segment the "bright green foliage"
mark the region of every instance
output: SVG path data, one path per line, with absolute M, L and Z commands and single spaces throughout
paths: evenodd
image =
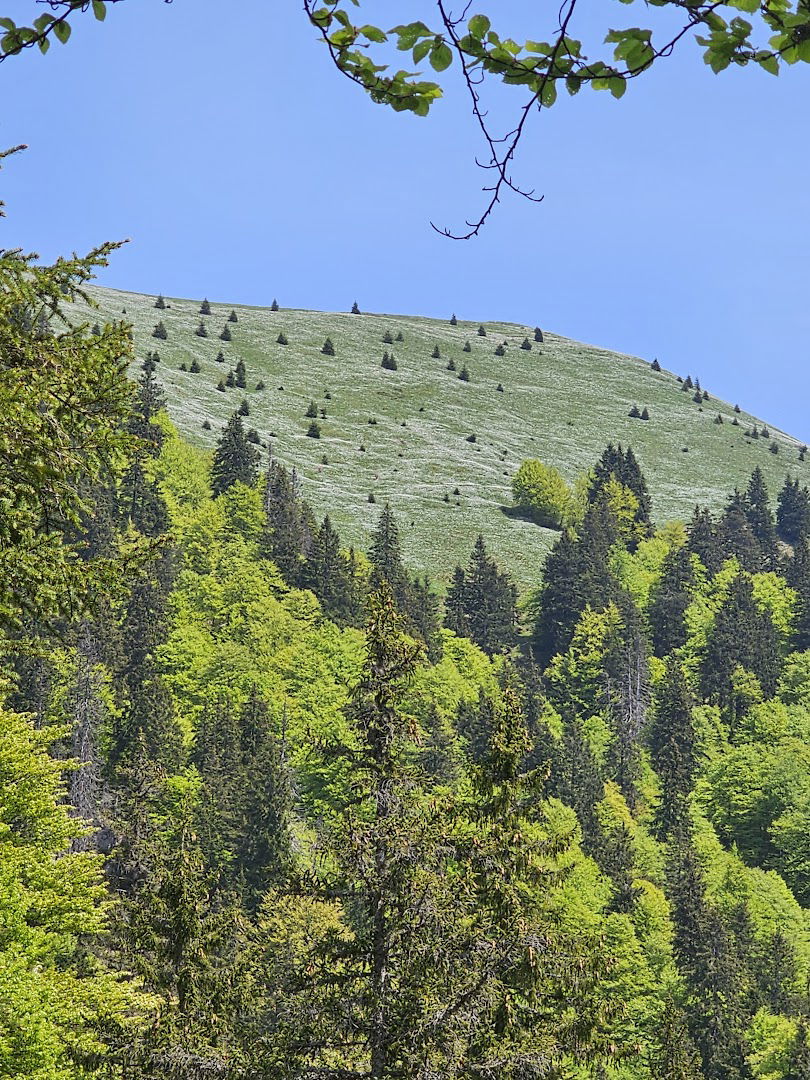
M 112 1030 L 136 1032 L 139 999 L 126 982 L 107 972 L 87 947 L 101 942 L 113 913 L 103 881 L 101 862 L 96 856 L 66 851 L 78 828 L 64 803 L 60 766 L 49 757 L 46 749 L 58 731 L 35 731 L 25 718 L 0 708 L 0 920 L 4 929 L 0 943 L 0 1074 L 20 1080 L 72 1080 L 101 1074 L 81 1062 L 104 1057 L 103 1024 Z
M 527 509 L 539 523 L 548 527 L 559 528 L 570 522 L 572 513 L 571 500 L 571 493 L 565 480 L 558 470 L 536 459 L 530 459 L 523 462 L 512 480 L 512 491 L 515 502 L 519 507 Z

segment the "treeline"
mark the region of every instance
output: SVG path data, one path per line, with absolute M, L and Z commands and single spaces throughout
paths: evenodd
M 20 572 L 7 575 L 2 610 L 4 703 L 0 753 L 0 1074 L 31 1080 L 245 1078 L 416 1080 L 556 1077 L 571 1080 L 795 1080 L 808 1076 L 810 828 L 810 497 L 788 478 L 774 514 L 759 471 L 718 516 L 698 509 L 690 524 L 656 527 L 642 470 L 629 448 L 608 447 L 591 472 L 579 512 L 561 533 L 518 625 L 516 589 L 478 537 L 467 567 L 456 569 L 442 605 L 427 581 L 408 572 L 391 508 L 383 507 L 368 553 L 345 548 L 331 522 L 307 505 L 296 473 L 272 456 L 265 465 L 235 414 L 211 459 L 179 440 L 166 417 L 153 361 L 144 364 L 129 407 L 120 357 L 130 348 L 125 330 L 73 328 L 33 299 L 64 292 L 63 278 L 31 283 L 31 312 L 24 318 L 6 301 L 0 362 L 32 424 L 18 459 L 32 468 L 28 502 L 0 501 L 5 552 L 20 554 Z M 45 380 L 97 349 L 94 381 L 75 400 L 61 387 L 63 428 L 37 424 L 42 387 L 18 377 L 39 360 Z M 61 499 L 39 505 L 37 459 L 95 399 L 108 403 L 75 456 L 51 455 L 44 477 Z M 0 440 L 14 446 L 15 398 L 0 398 Z M 0 478 L 10 492 L 15 476 L 3 457 Z M 40 545 L 54 572 L 36 574 Z

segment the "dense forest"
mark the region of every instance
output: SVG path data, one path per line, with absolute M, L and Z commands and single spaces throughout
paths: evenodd
M 3 696 L 0 749 L 0 1075 L 25 1080 L 246 1078 L 368 1080 L 586 1080 L 797 1080 L 810 1077 L 810 842 L 810 493 L 789 475 L 773 503 L 758 468 L 718 515 L 698 507 L 689 523 L 656 526 L 644 476 L 631 449 L 609 445 L 591 470 L 529 597 L 522 598 L 479 536 L 443 596 L 404 562 L 395 515 L 383 505 L 369 551 L 346 549 L 331 522 L 306 501 L 295 471 L 255 445 L 234 413 L 211 456 L 183 442 L 169 421 L 151 356 L 128 384 L 133 339 L 125 323 L 73 325 L 63 310 L 109 253 L 43 267 L 15 252 L 0 255 L 0 636 Z

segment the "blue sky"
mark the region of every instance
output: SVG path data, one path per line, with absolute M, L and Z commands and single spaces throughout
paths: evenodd
M 100 282 L 121 288 L 223 301 L 346 310 L 355 298 L 365 310 L 522 321 L 584 340 L 652 358 L 810 442 L 810 420 L 806 408 L 810 327 L 810 144 L 808 133 L 809 67 L 798 64 L 777 79 L 753 68 L 711 75 L 694 45 L 630 87 L 622 102 L 587 91 L 534 120 L 521 149 L 515 177 L 546 195 L 540 206 L 507 199 L 479 239 L 460 244 L 437 237 L 428 221 L 457 226 L 480 206 L 482 177 L 472 162 L 480 144 L 459 86 L 425 120 L 376 107 L 334 71 L 295 2 L 271 6 L 266 0 L 129 0 L 112 8 L 104 26 L 79 18 L 70 44 L 1 64 L 2 144 L 29 143 L 29 152 L 5 164 L 0 191 L 8 206 L 2 242 L 52 256 L 113 238 L 132 237 Z M 590 32 L 602 26 L 645 24 L 650 10 L 592 0 L 585 7 Z M 481 0 L 480 7 L 531 32 L 537 5 L 509 0 Z M 386 0 L 371 12 L 420 11 L 418 0 Z M 1 0 L 0 14 L 23 15 L 34 7 L 29 0 Z M 505 115 L 511 95 L 496 94 L 494 109 Z

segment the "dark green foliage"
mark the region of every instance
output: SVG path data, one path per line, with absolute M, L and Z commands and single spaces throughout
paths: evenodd
M 275 312 L 279 311 L 279 306 L 277 300 L 274 298 L 271 304 L 270 309 L 271 311 Z
M 166 309 L 166 304 L 163 296 L 159 294 L 153 306 L 157 309 L 162 310 Z
M 739 413 L 738 414 L 742 411 L 741 410 L 738 404 L 735 404 L 734 409 L 735 413 Z
M 632 418 L 640 418 L 640 411 L 637 405 L 634 404 L 629 411 L 628 416 Z
M 700 390 L 696 390 L 693 396 L 693 401 L 699 404 L 703 402 L 703 395 Z
M 477 332 L 479 337 L 487 336 L 487 333 L 485 328 L 483 325 L 479 325 L 478 330 Z
M 450 320 L 450 324 L 454 326 L 456 326 L 458 321 L 456 316 L 455 313 L 453 313 Z
M 494 729 L 495 709 L 493 701 L 481 690 L 477 701 L 470 702 L 464 699 L 459 703 L 455 723 L 456 730 L 465 741 L 469 756 L 478 764 L 484 761 L 489 751 Z
M 258 477 L 258 454 L 246 437 L 241 417 L 238 413 L 234 413 L 224 428 L 215 450 L 211 470 L 211 486 L 214 497 L 220 495 L 229 489 L 234 483 L 239 482 L 251 487 L 255 485 Z
M 505 349 L 502 344 L 498 344 L 495 349 L 494 354 L 499 357 L 503 357 L 505 354 Z
M 470 373 L 466 365 L 464 365 L 458 375 L 458 377 L 461 381 L 470 382 Z
M 543 333 L 540 327 L 536 327 L 534 333 L 534 338 L 535 342 L 543 343 L 544 339 L 543 337 Z
M 722 416 L 719 412 L 715 418 L 713 422 L 717 425 L 722 425 L 724 421 Z
M 773 454 L 777 455 L 780 451 L 779 444 L 774 440 L 769 444 L 769 451 Z
M 319 424 L 314 420 L 312 420 L 306 432 L 307 437 L 318 439 L 321 439 L 321 429 Z
M 201 320 L 195 332 L 197 336 L 202 337 L 208 337 L 208 331 L 205 322 Z
M 504 388 L 502 384 L 500 382 L 496 387 L 496 391 L 500 392 L 504 392 Z
M 202 426 L 204 430 L 211 430 L 212 426 L 210 421 L 206 419 L 203 423 Z
M 624 450 L 620 443 L 616 448 L 610 443 L 598 461 L 592 473 L 588 495 L 589 503 L 600 502 L 605 485 L 613 478 L 631 491 L 639 501 L 635 516 L 637 524 L 646 530 L 650 528 L 651 502 L 646 481 L 631 447 Z
M 696 555 L 711 574 L 716 573 L 720 568 L 724 559 L 723 549 L 721 545 L 719 527 L 708 510 L 696 507 L 691 521 L 687 529 L 688 536 L 687 543 L 688 549 Z
M 654 358 L 651 364 L 651 370 L 658 372 L 662 371 L 661 370 L 661 366 L 657 358 Z
M 398 365 L 393 353 L 390 354 L 386 351 L 384 351 L 381 363 L 381 367 L 386 370 L 397 370 Z
M 199 313 L 206 316 L 211 314 L 211 310 L 209 302 L 206 297 L 202 302 L 200 308 Z
M 395 341 L 392 333 L 390 330 L 386 330 L 383 335 L 382 339 L 383 343 L 387 344 L 391 344 Z
M 376 497 L 372 491 L 368 496 L 367 501 L 371 504 L 375 504 L 376 502 Z
M 661 798 L 656 811 L 656 823 L 664 838 L 671 834 L 682 835 L 687 826 L 689 815 L 689 797 L 692 790 L 697 762 L 697 752 L 692 715 L 695 702 L 688 688 L 686 677 L 679 663 L 672 655 L 668 657 L 665 677 L 656 694 L 647 740 L 652 762 L 661 783 Z
M 295 469 L 288 471 L 275 457 L 271 457 L 265 483 L 264 504 L 266 523 L 261 543 L 261 553 L 274 561 L 287 582 L 295 585 L 299 583 L 305 558 L 312 548 L 315 523 L 311 510 L 301 496 L 298 476 Z
M 722 518 L 718 526 L 718 538 L 724 557 L 736 557 L 745 571 L 757 572 L 765 568 L 766 558 L 761 545 L 754 534 L 749 517 L 751 510 L 747 497 L 736 489 L 728 502 Z
M 201 367 L 199 363 L 196 358 L 190 363 L 189 371 L 193 373 L 198 373 L 201 371 Z
M 226 382 L 223 380 L 221 378 L 217 384 L 216 390 L 223 392 L 226 392 L 227 387 L 226 386 Z
M 168 337 L 168 333 L 165 324 L 161 321 L 159 321 L 154 328 L 152 332 L 152 337 L 162 340 L 166 340 Z
M 229 324 L 228 325 L 227 321 L 219 335 L 220 340 L 228 342 L 232 340 L 232 335 Z
M 260 392 L 265 389 L 265 385 L 264 381 L 260 379 L 256 384 L 255 389 L 256 392 Z
M 470 434 L 472 435 L 467 436 L 465 441 L 466 441 L 470 443 L 474 443 L 477 441 L 476 436 L 475 434 Z
M 247 400 L 243 398 L 237 411 L 240 416 L 246 416 L 250 415 L 250 409 L 249 404 Z
M 228 322 L 234 323 L 238 322 L 238 317 L 234 309 L 232 309 L 228 317 Z
M 449 371 L 457 371 L 455 361 L 451 358 L 446 365 L 446 369 Z
M 234 371 L 230 370 L 225 380 L 225 385 L 230 388 L 235 387 L 236 383 L 236 379 Z
M 798 478 L 787 476 L 777 499 L 777 530 L 781 539 L 790 544 L 795 544 L 801 539 L 810 536 L 810 493 L 806 486 L 800 487 Z
M 441 357 L 440 350 L 438 344 L 435 344 L 431 354 L 432 358 L 436 359 Z
M 520 346 L 521 349 L 527 351 L 531 351 L 532 345 L 528 338 L 524 337 L 523 341 Z
M 746 492 L 746 515 L 753 534 L 760 545 L 763 569 L 775 569 L 777 556 L 777 542 L 774 518 L 770 508 L 768 492 L 761 469 L 757 466 L 751 476 Z
M 468 353 L 472 351 L 471 345 L 469 341 L 465 341 L 464 345 L 462 347 L 462 351 Z
M 182 362 L 180 365 L 178 370 L 185 372 L 189 371 L 188 370 L 188 367 L 186 363 Z
M 218 363 L 225 363 L 225 358 L 224 354 L 220 348 L 214 361 Z
M 285 346 L 289 344 L 287 336 L 284 332 L 280 332 L 277 338 L 277 343 L 280 345 Z
M 261 440 L 260 436 L 258 432 L 255 428 L 250 428 L 247 433 L 247 441 L 255 445 L 261 445 Z
M 655 655 L 663 658 L 685 643 L 687 635 L 684 619 L 685 612 L 692 600 L 695 578 L 691 547 L 685 546 L 672 549 L 665 558 L 659 580 L 652 593 L 648 614 L 652 648 Z
M 334 346 L 331 340 L 331 338 L 327 337 L 321 349 L 321 354 L 329 356 L 334 356 L 335 354 Z
M 310 418 L 316 418 L 318 415 L 318 410 L 317 406 L 314 401 L 311 400 L 305 412 L 305 417 Z
M 445 624 L 448 628 L 463 636 L 468 636 L 487 652 L 494 653 L 510 646 L 514 640 L 517 591 L 508 574 L 501 571 L 495 561 L 487 552 L 483 538 L 480 534 L 474 545 L 466 572 L 457 566 L 447 594 Z
M 810 546 L 806 537 L 801 537 L 795 544 L 793 556 L 788 565 L 786 574 L 789 584 L 797 592 L 797 608 L 793 626 L 792 647 L 798 650 L 810 649 Z
M 771 696 L 775 689 L 780 668 L 778 640 L 770 615 L 756 607 L 750 577 L 742 572 L 732 582 L 725 601 L 717 614 L 709 636 L 701 668 L 701 687 L 705 697 L 718 704 L 729 713 L 732 723 L 736 716 L 736 700 L 733 679 L 738 665 L 754 674 L 759 681 L 765 696 Z
M 694 385 L 692 379 L 689 374 L 683 382 L 683 389 L 692 389 Z
M 641 411 L 640 418 L 643 420 L 649 420 L 649 413 L 647 408 L 648 407 L 644 406 Z
M 354 553 L 344 554 L 341 549 L 339 536 L 327 515 L 314 535 L 302 574 L 301 586 L 311 589 L 318 597 L 326 614 L 341 625 L 357 625 L 362 617 L 363 590 L 359 580 Z
M 354 301 L 351 310 L 351 314 L 361 314 L 357 301 Z
M 246 367 L 243 360 L 239 359 L 236 366 L 235 373 L 235 385 L 240 388 L 246 388 L 247 383 L 246 378 Z
M 400 342 L 404 341 L 404 336 L 401 330 L 399 331 L 398 331 L 395 337 L 395 342 Z

